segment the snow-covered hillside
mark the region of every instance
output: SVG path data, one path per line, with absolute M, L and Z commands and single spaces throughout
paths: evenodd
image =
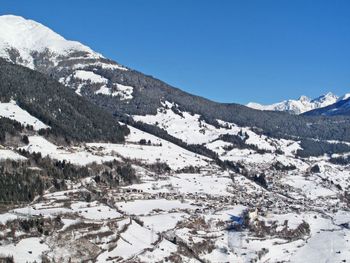
M 300 114 L 311 110 L 320 108 L 325 107 L 334 103 L 338 101 L 339 97 L 329 92 L 329 93 L 323 95 L 314 99 L 310 99 L 309 97 L 303 96 L 296 100 L 290 99 L 292 100 L 287 100 L 269 105 L 264 105 L 257 103 L 251 102 L 247 104 L 248 107 L 253 108 L 259 110 L 282 111 L 289 112 L 295 114 Z
M 129 126 L 131 132 L 127 139 L 126 143 L 122 144 L 100 143 L 89 143 L 84 146 L 71 148 L 58 146 L 48 141 L 44 138 L 40 136 L 30 136 L 28 145 L 20 148 L 31 153 L 41 153 L 42 156 L 48 156 L 55 160 L 64 161 L 78 165 L 86 165 L 94 162 L 101 163 L 116 160 L 122 161 L 121 158 L 136 159 L 147 164 L 152 164 L 158 162 L 163 162 L 168 164 L 173 170 L 181 169 L 189 165 L 200 167 L 206 166 L 211 160 L 205 157 L 197 155 L 178 146 Z M 151 144 L 140 145 L 139 141 L 143 139 Z M 8 159 L 11 156 L 9 152 Z
M 70 71 L 68 75 L 66 74 L 59 78 L 60 82 L 67 85 L 75 80 L 78 82 L 75 86 L 71 85 L 69 86 L 75 89 L 78 94 L 81 94 L 81 90 L 87 85 L 93 83 L 99 85 L 99 90 L 96 90 L 96 94 L 100 94 L 118 96 L 123 99 L 127 100 L 132 98 L 132 87 L 123 86 L 122 83 L 114 83 L 107 87 L 108 80 L 94 71 L 96 68 L 109 69 L 127 70 L 126 68 L 116 63 L 106 59 L 100 54 L 94 51 L 88 47 L 76 41 L 67 40 L 63 37 L 45 26 L 35 21 L 12 15 L 4 15 L 0 17 L 0 57 L 4 58 L 11 62 L 25 66 L 45 73 L 56 67 L 58 71 L 64 71 L 67 73 L 67 69 L 63 64 L 69 64 Z
M 0 117 L 5 117 L 14 120 L 18 121 L 20 123 L 25 126 L 29 125 L 34 127 L 32 128 L 35 130 L 46 129 L 50 127 L 31 115 L 29 113 L 18 106 L 15 101 L 12 101 L 8 103 L 1 103 L 0 101 Z
M 252 131 L 251 127 L 241 127 L 233 123 L 225 122 L 221 120 L 217 120 L 219 127 L 216 127 L 203 120 L 200 115 L 178 110 L 174 110 L 175 105 L 167 101 L 162 103 L 163 107 L 159 108 L 156 115 L 137 116 L 133 116 L 135 120 L 152 125 L 154 125 L 166 131 L 171 135 L 189 144 L 199 144 L 203 145 L 219 154 L 223 154 L 222 148 L 229 147 L 231 144 L 220 139 L 222 135 L 230 135 L 241 136 L 247 145 L 254 145 L 257 149 L 275 152 L 278 150 L 282 151 L 288 156 L 294 156 L 295 152 L 300 148 L 297 141 L 283 140 L 285 139 L 277 140 L 263 135 L 259 135 Z M 247 150 L 243 151 L 240 151 L 240 153 L 246 152 L 245 157 L 247 157 L 255 152 L 254 150 Z M 237 153 L 237 149 L 231 149 L 236 151 L 235 156 L 241 156 Z M 227 152 L 224 152 L 227 159 Z

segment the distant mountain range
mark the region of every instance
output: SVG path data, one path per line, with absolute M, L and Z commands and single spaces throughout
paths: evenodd
M 259 110 L 270 111 L 281 111 L 288 112 L 294 114 L 301 114 L 318 109 L 326 107 L 329 107 L 333 109 L 338 107 L 335 105 L 343 105 L 343 102 L 347 100 L 350 96 L 350 94 L 346 94 L 340 97 L 330 92 L 320 96 L 316 98 L 312 99 L 306 96 L 301 96 L 298 100 L 291 99 L 269 105 L 264 105 L 257 103 L 252 102 L 247 104 L 248 107 Z M 322 115 L 341 115 L 345 113 L 344 111 L 340 110 L 334 110 L 333 114 L 329 113 L 325 113 L 328 111 L 314 111 L 313 115 L 318 115 L 317 112 L 322 112 Z M 329 105 L 334 105 L 332 107 Z
M 346 95 L 338 99 L 335 103 L 325 107 L 312 110 L 305 113 L 305 115 L 312 116 L 320 116 L 318 115 L 326 116 L 345 115 L 350 115 L 350 94 L 346 94 Z

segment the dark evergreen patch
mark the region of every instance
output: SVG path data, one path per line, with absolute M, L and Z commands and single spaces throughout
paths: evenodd
M 342 153 L 350 152 L 350 146 L 346 144 L 342 143 L 332 143 L 321 141 L 317 141 L 309 139 L 302 139 L 300 145 L 302 149 L 297 151 L 297 155 L 301 157 L 306 158 L 312 156 L 320 156 L 325 154 Z
M 336 157 L 330 158 L 330 160 L 329 161 L 334 164 L 343 165 L 349 165 L 350 163 L 350 156 L 347 156 L 343 157 Z
M 242 149 L 250 149 L 255 151 L 261 154 L 268 153 L 272 152 L 271 151 L 260 149 L 255 145 L 246 143 L 246 142 L 249 137 L 247 133 L 243 133 L 242 131 L 237 135 L 225 134 L 220 136 L 219 139 L 223 141 L 231 143 L 231 145 L 230 146 L 226 146 L 224 150 L 229 151 L 235 148 Z
M 51 130 L 41 131 L 41 134 L 49 134 L 57 136 L 62 136 L 68 140 L 85 141 L 101 141 L 120 142 L 124 140 L 124 136 L 130 131 L 127 128 L 118 124 L 111 114 L 90 103 L 84 98 L 78 95 L 72 90 L 47 77 L 40 73 L 29 69 L 6 62 L 0 58 L 0 100 L 3 102 L 13 99 L 24 109 L 51 127 Z
M 0 202 L 10 203 L 23 202 L 28 202 L 33 201 L 34 197 L 42 195 L 44 191 L 50 188 L 53 190 L 66 190 L 66 180 L 75 181 L 89 176 L 95 178 L 96 182 L 103 184 L 108 187 L 116 187 L 122 185 L 126 185 L 138 182 L 138 179 L 130 163 L 123 163 L 116 161 L 107 162 L 103 164 L 92 164 L 85 166 L 79 166 L 63 161 L 56 161 L 46 157 L 43 158 L 40 153 L 35 153 L 31 154 L 21 150 L 21 154 L 28 158 L 22 162 L 7 160 L 0 162 Z
M 21 131 L 22 133 L 23 128 L 21 124 L 22 123 L 16 122 L 18 121 L 11 120 L 7 118 L 1 118 L 0 116 L 0 143 L 4 143 L 6 139 L 6 135 L 9 134 L 7 135 L 15 136 L 20 134 Z

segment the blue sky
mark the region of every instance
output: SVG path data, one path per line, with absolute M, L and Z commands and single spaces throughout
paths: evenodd
M 289 98 L 296 98 L 303 94 L 313 97 L 326 92 L 331 91 L 339 95 L 350 91 L 350 1 L 344 0 L 315 1 L 307 0 L 219 0 L 127 0 L 123 1 L 111 0 L 90 1 L 86 0 L 34 0 L 2 0 L 0 8 L 0 13 L 20 15 L 41 22 L 68 39 L 78 40 L 104 55 L 130 67 L 163 80 L 172 85 L 192 93 L 218 101 L 245 103 L 252 101 L 269 103 Z

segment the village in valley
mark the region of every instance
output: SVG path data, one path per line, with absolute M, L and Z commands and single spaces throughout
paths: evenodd
M 311 261 L 317 253 L 344 263 L 350 256 L 350 250 L 346 248 L 350 239 L 349 223 L 349 197 L 341 190 L 349 185 L 349 172 L 346 167 L 332 164 L 323 158 L 300 159 L 294 155 L 298 145 L 297 141 L 278 140 L 255 134 L 250 128 L 238 127 L 231 123 L 222 123 L 222 128 L 216 128 L 198 119 L 189 121 L 184 116 L 167 114 L 169 119 L 159 118 L 157 122 L 175 134 L 179 132 L 187 141 L 198 140 L 217 153 L 221 160 L 235 160 L 235 167 L 223 166 L 211 159 L 191 152 L 155 136 L 129 126 L 130 134 L 123 144 L 89 143 L 72 147 L 56 145 L 37 135 L 28 137 L 29 143 L 20 148 L 30 153 L 39 153 L 52 159 L 94 169 L 94 165 L 112 162 L 124 162 L 129 164 L 135 180 L 131 183 L 112 188 L 103 175 L 83 178 L 66 182 L 66 189 L 62 191 L 45 190 L 45 194 L 27 205 L 15 204 L 2 207 L 0 218 L 1 243 L 0 255 L 13 255 L 15 262 L 31 261 L 56 262 L 77 262 L 93 260 L 99 262 L 270 262 L 284 261 L 303 262 L 309 257 Z M 230 143 L 220 140 L 221 134 L 242 135 L 249 137 L 249 143 L 264 151 L 230 148 Z M 0 150 L 1 157 L 20 161 L 25 158 L 9 148 Z M 16 108 L 13 117 L 20 120 L 23 110 Z M 178 124 L 181 120 L 192 124 L 186 130 L 179 129 L 186 124 Z M 29 120 L 34 127 L 41 125 L 39 120 Z M 324 246 L 321 241 L 327 239 L 333 246 Z

